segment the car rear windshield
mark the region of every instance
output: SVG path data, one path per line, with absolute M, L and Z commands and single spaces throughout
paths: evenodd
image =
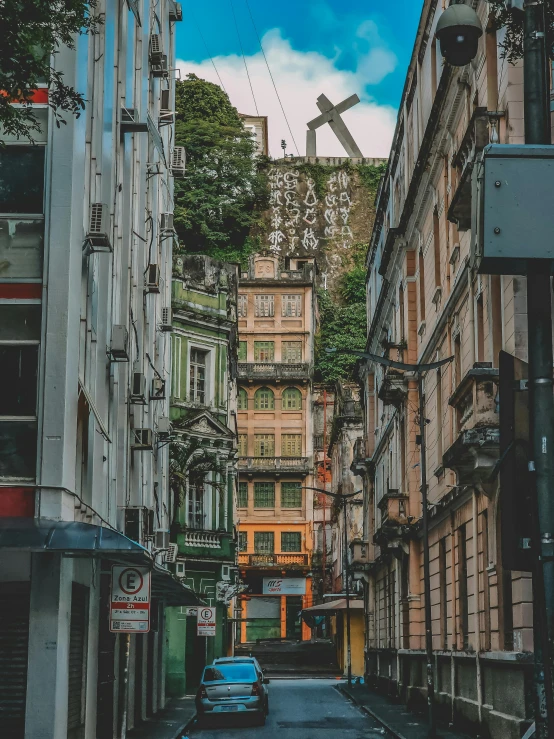
M 220 664 L 216 666 L 206 667 L 204 674 L 203 682 L 226 681 L 232 682 L 243 681 L 256 681 L 257 678 L 254 666 L 250 663 L 236 663 L 234 664 Z

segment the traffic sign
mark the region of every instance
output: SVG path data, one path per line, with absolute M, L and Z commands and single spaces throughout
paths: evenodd
M 197 618 L 197 636 L 216 636 L 216 607 L 198 607 Z
M 147 567 L 124 566 L 112 566 L 111 600 L 110 613 L 110 632 L 117 632 L 132 633 L 139 632 L 144 633 L 150 630 L 151 573 Z

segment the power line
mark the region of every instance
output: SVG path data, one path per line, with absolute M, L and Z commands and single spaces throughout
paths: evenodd
M 232 12 L 237 35 L 246 72 L 252 95 L 256 111 L 256 115 L 259 116 L 259 112 L 248 68 L 243 48 L 240 34 L 234 7 L 233 0 L 229 0 L 231 7 Z
M 204 44 L 206 51 L 214 69 L 223 90 L 227 94 L 226 90 L 213 58 L 211 54 L 204 36 L 203 35 L 199 24 L 194 14 L 190 11 L 191 16 L 197 28 L 200 37 Z
M 254 20 L 248 0 L 245 0 L 246 6 L 248 10 L 252 24 L 254 28 L 262 53 L 278 100 L 290 134 L 298 156 L 300 156 L 298 148 L 282 102 L 278 91 L 262 44 L 261 39 Z

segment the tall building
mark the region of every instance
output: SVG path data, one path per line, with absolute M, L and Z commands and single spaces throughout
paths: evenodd
M 176 256 L 173 277 L 173 338 L 171 396 L 171 414 L 173 437 L 171 448 L 172 488 L 174 499 L 174 517 L 171 527 L 171 539 L 179 545 L 174 568 L 178 577 L 216 611 L 216 632 L 214 637 L 197 636 L 196 609 L 174 608 L 168 612 L 168 691 L 173 695 L 193 694 L 198 686 L 204 665 L 233 651 L 233 631 L 227 614 L 233 603 L 237 576 L 235 523 L 236 477 L 236 432 L 237 310 L 238 266 L 219 262 L 203 255 Z
M 174 92 L 170 70 L 174 65 L 174 22 L 180 19 L 180 6 L 167 0 L 152 5 L 141 0 L 127 4 L 107 0 L 96 7 L 104 21 L 97 35 L 77 35 L 74 49 L 60 48 L 52 63 L 84 96 L 87 105 L 78 120 L 65 113 L 66 125 L 57 126 L 45 87 L 37 91 L 34 107 L 42 124 L 33 144 L 8 137 L 0 153 L 0 609 L 0 736 L 15 739 L 112 737 L 117 734 L 124 714 L 129 729 L 159 710 L 166 702 L 164 662 L 164 606 L 198 602 L 191 590 L 173 578 L 167 568 L 171 503 L 168 473 L 170 330 L 173 177 L 183 175 L 184 151 L 172 148 Z M 147 566 L 151 577 L 150 632 L 132 634 L 126 650 L 127 635 L 115 632 L 122 625 L 110 618 L 110 569 L 117 564 Z M 127 653 L 129 681 L 123 687 Z
M 312 581 L 309 573 L 313 542 L 313 492 L 304 488 L 313 486 L 312 376 L 316 311 L 314 281 L 316 267 L 312 260 L 290 258 L 284 266 L 277 257 L 256 255 L 251 261 L 249 270 L 243 273 L 239 282 L 238 451 L 239 480 L 238 499 L 239 534 L 239 567 L 242 578 L 248 588 L 242 599 L 242 622 L 240 638 L 243 642 L 266 638 L 309 638 L 310 630 L 299 619 L 299 610 L 312 604 Z
M 357 551 L 356 564 L 365 574 L 367 604 L 367 676 L 373 683 L 413 704 L 426 702 L 423 551 L 428 545 L 431 561 L 431 609 L 437 707 L 443 717 L 471 733 L 502 739 L 522 736 L 531 715 L 533 623 L 530 573 L 514 570 L 505 545 L 509 531 L 502 524 L 506 489 L 497 473 L 500 454 L 498 402 L 500 350 L 527 360 L 526 281 L 522 277 L 477 275 L 472 259 L 472 175 L 478 155 L 492 139 L 504 144 L 523 144 L 523 64 L 510 65 L 501 53 L 502 34 L 494 31 L 488 2 L 474 2 L 485 30 L 474 62 L 460 69 L 443 64 L 433 31 L 445 5 L 426 0 L 404 89 L 390 161 L 378 195 L 376 222 L 368 254 L 368 351 L 413 364 L 451 358 L 450 362 L 425 374 L 421 399 L 416 375 L 369 362 L 361 371 L 365 425 L 364 442 L 356 445 L 354 468 L 364 476 L 367 515 L 364 546 Z M 429 544 L 422 539 L 421 452 L 418 409 L 422 400 L 424 409 L 430 528 Z

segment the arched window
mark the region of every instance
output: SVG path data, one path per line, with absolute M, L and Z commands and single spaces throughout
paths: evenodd
M 271 389 L 266 387 L 262 387 L 257 390 L 255 394 L 255 410 L 271 410 L 275 408 L 274 399 L 274 394 Z
M 240 388 L 238 392 L 238 400 L 237 404 L 238 410 L 248 410 L 248 398 L 246 390 L 244 388 Z
M 282 410 L 297 410 L 301 409 L 302 405 L 302 394 L 297 388 L 291 387 L 283 390 L 282 401 Z

